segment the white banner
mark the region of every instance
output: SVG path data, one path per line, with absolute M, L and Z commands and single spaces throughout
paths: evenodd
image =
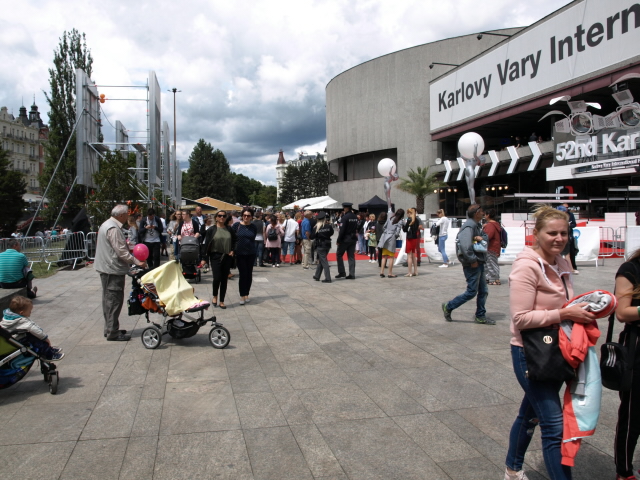
M 589 261 L 597 261 L 600 248 L 600 227 L 580 227 L 573 230 L 574 236 L 577 240 L 577 244 L 579 251 L 576 255 L 576 262 Z
M 640 9 L 637 3 L 631 0 L 586 0 L 532 27 L 527 31 L 430 85 L 430 128 L 434 131 L 561 84 L 581 77 L 637 56 L 640 39 Z
M 625 260 L 638 249 L 640 248 L 640 226 L 628 226 L 626 231 L 625 250 Z

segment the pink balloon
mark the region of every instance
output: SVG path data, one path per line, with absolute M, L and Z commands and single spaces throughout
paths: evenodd
M 144 261 L 148 258 L 149 254 L 149 251 L 147 246 L 143 244 L 136 244 L 133 249 L 133 256 L 140 261 Z

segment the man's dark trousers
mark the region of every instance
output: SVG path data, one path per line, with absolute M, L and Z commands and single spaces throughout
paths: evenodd
M 102 302 L 103 314 L 105 322 L 104 333 L 108 338 L 113 338 L 119 336 L 119 318 L 123 305 L 124 297 L 125 279 L 125 275 L 117 275 L 100 273 L 100 277 L 103 289 Z
M 149 242 L 151 243 L 144 242 L 144 245 L 146 245 L 149 251 L 149 256 L 147 259 L 148 268 L 151 269 L 157 268 L 160 264 L 160 256 L 161 242 Z
M 355 277 L 355 268 L 356 264 L 355 259 L 355 255 L 356 242 L 344 242 L 339 244 L 336 251 L 337 259 L 338 275 L 345 275 L 345 270 L 343 256 L 345 252 L 347 253 L 349 269 L 349 276 Z

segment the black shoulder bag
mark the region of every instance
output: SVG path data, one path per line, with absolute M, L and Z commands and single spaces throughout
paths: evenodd
M 550 325 L 552 326 L 521 330 L 520 332 L 522 337 L 525 357 L 527 365 L 527 376 L 530 380 L 539 381 L 567 381 L 575 378 L 576 374 L 575 369 L 565 360 L 560 349 L 559 342 L 559 325 Z M 565 295 L 568 301 L 568 292 L 564 278 L 562 279 L 565 290 Z
M 633 379 L 633 371 L 635 360 L 638 329 L 638 325 L 632 323 L 628 323 L 619 338 L 619 342 L 611 342 L 615 320 L 615 314 L 611 314 L 609 318 L 609 323 L 606 340 L 606 343 L 601 346 L 601 354 L 600 365 L 602 381 L 603 386 L 612 390 L 624 392 L 631 390 Z

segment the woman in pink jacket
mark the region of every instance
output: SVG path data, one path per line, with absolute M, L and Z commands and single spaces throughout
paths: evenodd
M 527 367 L 520 330 L 549 326 L 568 320 L 583 323 L 590 323 L 596 318 L 593 314 L 582 309 L 583 303 L 562 309 L 563 304 L 573 296 L 571 265 L 559 255 L 568 241 L 568 217 L 566 213 L 545 205 L 537 206 L 534 215 L 536 221 L 534 231 L 535 245 L 524 249 L 515 260 L 509 278 L 510 291 L 511 343 L 512 359 L 516 377 L 525 394 L 517 417 L 511 429 L 506 465 L 505 480 L 526 480 L 527 476 L 522 469 L 525 455 L 536 425 L 540 425 L 544 460 L 550 480 L 571 480 L 571 467 L 561 465 L 561 446 L 563 430 L 563 419 L 560 392 L 563 382 L 546 382 L 530 380 L 527 376 Z

